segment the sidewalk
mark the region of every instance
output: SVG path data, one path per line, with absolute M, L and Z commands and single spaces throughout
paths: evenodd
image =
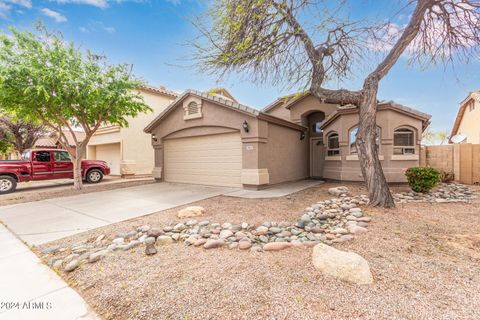
M 228 196 L 254 199 L 265 198 L 274 198 L 287 196 L 293 193 L 324 183 L 324 181 L 320 180 L 299 180 L 301 181 L 289 182 L 270 186 L 265 189 L 259 190 L 255 190 L 241 189 L 226 193 L 223 195 Z
M 77 292 L 71 288 L 53 271 L 41 262 L 35 254 L 9 231 L 4 225 L 0 224 L 0 320 L 13 319 L 11 320 L 32 319 L 38 320 L 47 319 L 60 319 L 64 320 L 77 319 L 99 319 Z

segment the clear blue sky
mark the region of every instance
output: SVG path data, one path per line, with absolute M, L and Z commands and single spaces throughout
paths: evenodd
M 256 108 L 262 108 L 279 96 L 288 93 L 284 90 L 266 85 L 253 84 L 234 75 L 222 83 L 218 83 L 214 77 L 202 75 L 191 65 L 195 62 L 186 60 L 191 56 L 191 49 L 184 44 L 196 37 L 197 33 L 189 21 L 205 9 L 205 3 L 195 0 L 139 0 L 135 1 L 121 0 L 56 0 L 42 1 L 20 0 L 0 0 L 0 27 L 4 32 L 7 26 L 12 25 L 22 29 L 32 29 L 33 24 L 40 18 L 50 29 L 59 30 L 64 33 L 66 39 L 71 40 L 82 47 L 106 54 L 113 63 L 127 62 L 133 64 L 135 73 L 154 86 L 163 85 L 172 90 L 180 92 L 188 88 L 202 90 L 217 86 L 224 86 L 241 102 Z M 450 130 L 457 112 L 458 104 L 470 91 L 480 89 L 480 65 L 478 61 L 467 66 L 457 66 L 455 72 L 438 67 L 423 71 L 408 66 L 404 57 L 381 83 L 379 99 L 393 100 L 431 114 L 433 130 Z M 361 14 L 376 18 L 383 18 L 389 8 L 377 6 L 378 1 L 364 0 L 358 2 L 358 6 L 353 8 L 357 15 Z M 355 79 L 345 85 L 353 88 L 359 84 L 359 79 Z M 376 8 L 368 11 L 364 8 Z

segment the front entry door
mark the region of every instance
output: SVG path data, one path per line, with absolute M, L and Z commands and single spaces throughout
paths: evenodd
M 312 178 L 323 178 L 323 173 L 325 154 L 325 148 L 323 143 L 323 139 L 321 138 L 312 138 L 310 145 L 310 173 Z

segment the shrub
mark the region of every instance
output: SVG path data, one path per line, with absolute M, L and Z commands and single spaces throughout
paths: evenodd
M 441 170 L 440 173 L 440 178 L 439 178 L 441 182 L 445 183 L 449 183 L 453 181 L 454 179 L 454 173 L 450 171 L 445 171 Z
M 440 175 L 439 171 L 431 167 L 413 167 L 406 170 L 405 174 L 407 178 L 408 183 L 411 189 L 416 192 L 420 192 L 424 193 L 432 189 L 438 183 Z

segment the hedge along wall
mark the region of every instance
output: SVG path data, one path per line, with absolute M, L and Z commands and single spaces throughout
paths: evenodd
M 480 144 L 449 144 L 451 145 L 429 146 L 422 147 L 421 158 L 421 165 L 434 167 L 436 169 L 454 173 L 456 181 L 467 184 L 480 184 Z

